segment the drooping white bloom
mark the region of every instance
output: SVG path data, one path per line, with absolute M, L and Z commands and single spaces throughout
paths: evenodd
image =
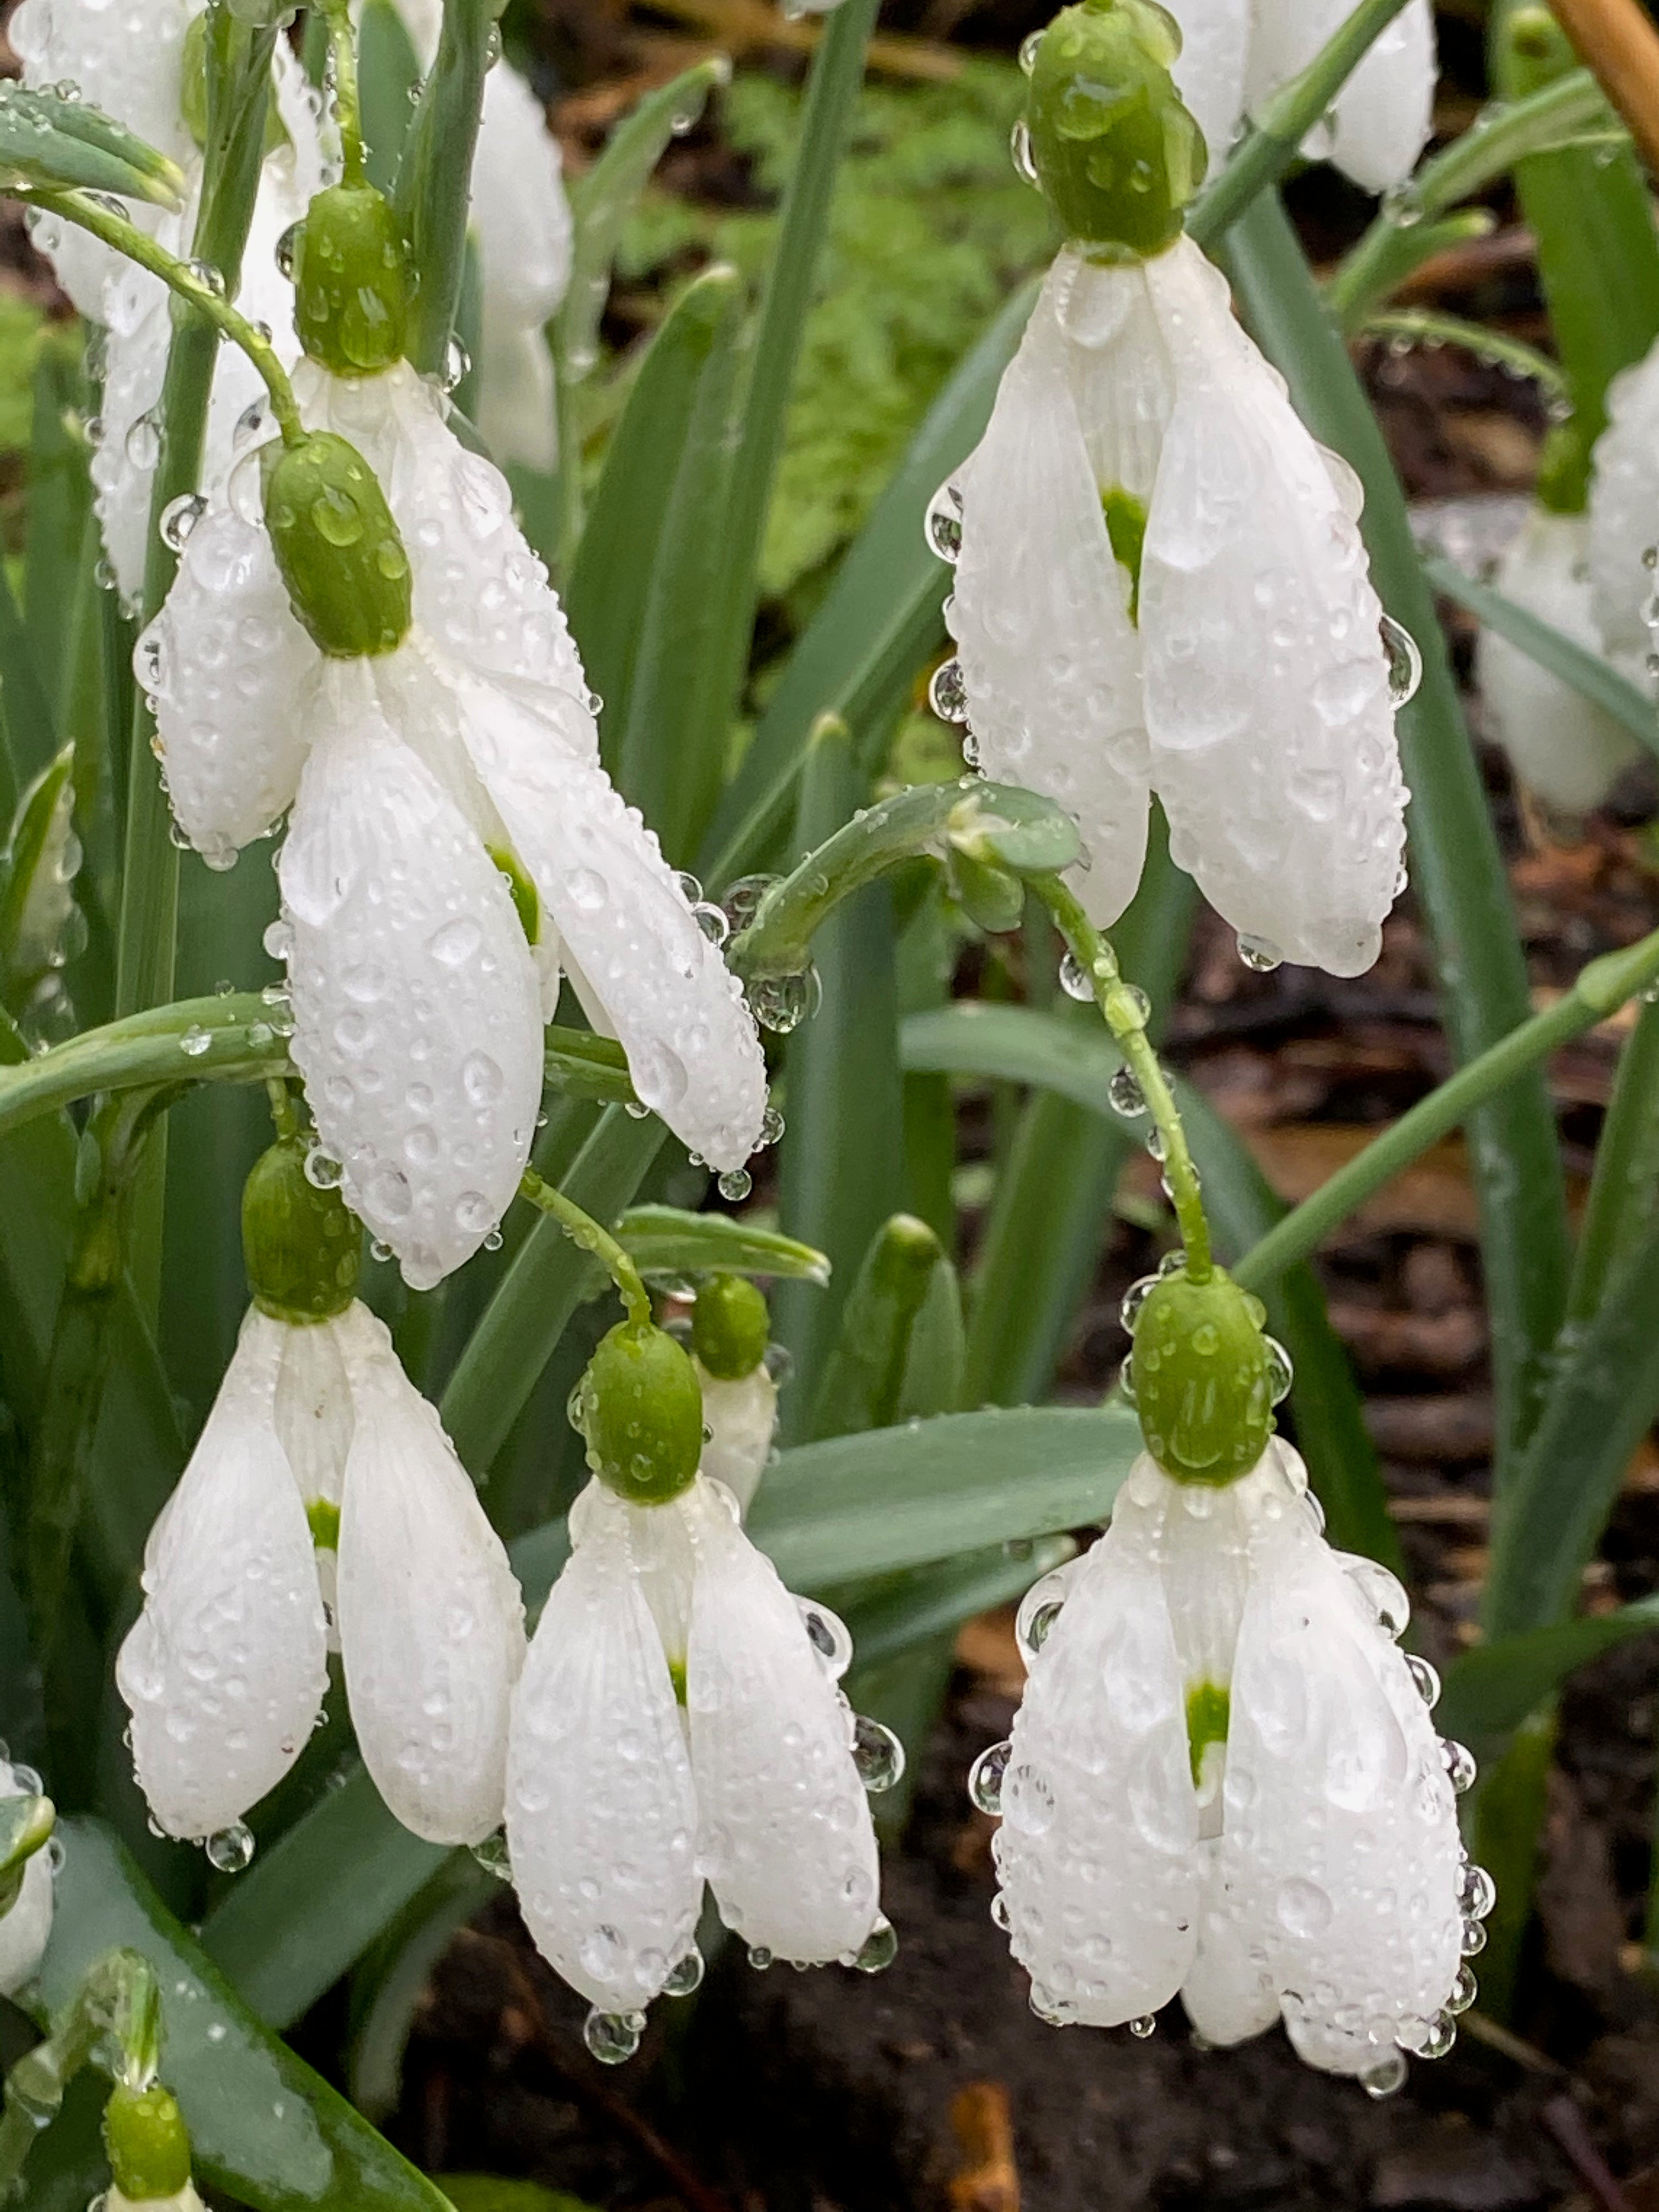
M 1175 0 L 1170 10 L 1182 31 L 1182 51 L 1171 70 L 1183 100 L 1197 118 L 1210 149 L 1212 173 L 1224 156 L 1246 115 L 1258 118 L 1275 93 L 1308 65 L 1352 11 L 1347 0 Z M 1310 159 L 1328 158 L 1361 187 L 1377 193 L 1405 182 L 1430 136 L 1437 59 L 1431 0 L 1412 0 L 1382 32 L 1336 96 L 1330 115 L 1304 143 Z
M 1652 549 L 1659 543 L 1659 343 L 1644 359 L 1613 377 L 1607 392 L 1608 422 L 1593 449 L 1588 544 L 1592 606 L 1603 647 L 1612 659 L 1646 671 L 1659 639 L 1659 605 L 1656 605 L 1656 578 Z
M 746 1515 L 771 1454 L 777 1415 L 778 1384 L 763 1360 L 748 1375 L 729 1380 L 712 1375 L 694 1355 L 694 1364 L 702 1391 L 706 1437 L 700 1465 L 702 1474 L 731 1491 L 741 1514 Z
M 1480 690 L 1495 720 L 1497 731 L 1521 780 L 1553 807 L 1568 815 L 1581 815 L 1603 801 L 1618 776 L 1642 750 L 1632 734 L 1609 713 L 1544 668 L 1490 626 L 1483 626 L 1477 647 L 1476 669 Z M 1602 653 L 1602 639 L 1592 610 L 1589 562 L 1589 524 L 1586 516 L 1534 508 L 1498 566 L 1494 583 L 1503 594 L 1592 653 Z M 1642 682 L 1642 661 L 1626 653 L 1624 672 Z
M 693 1987 L 700 1968 L 692 1942 L 707 1880 L 722 1917 L 757 1961 L 886 1963 L 892 1936 L 879 1912 L 878 1854 L 854 1745 L 878 1754 L 884 1785 L 895 1778 L 892 1739 L 854 1718 L 836 1682 L 851 1655 L 845 1629 L 822 1608 L 794 1599 L 742 1530 L 731 1494 L 702 1475 L 669 1504 L 632 1506 L 593 1480 L 571 1510 L 572 1556 L 548 1598 L 514 1703 L 508 1753 L 507 1832 L 522 1911 L 541 1952 L 593 2007 L 589 2043 L 601 2056 L 625 2057 L 636 2043 L 643 2008 L 661 1991 Z
M 325 659 L 293 616 L 259 510 L 258 453 L 242 459 L 189 537 L 169 600 L 137 647 L 138 676 L 155 699 L 165 775 L 181 829 L 219 866 L 294 806 L 280 872 L 298 1062 L 324 1151 L 340 1163 L 347 1202 L 399 1258 L 410 1284 L 428 1288 L 475 1250 L 513 1198 L 527 1158 L 540 1090 L 541 1021 L 567 974 L 595 1026 L 623 1043 L 636 1093 L 716 1170 L 737 1168 L 757 1143 L 766 1102 L 764 1059 L 741 992 L 638 812 L 626 806 L 599 765 L 593 703 L 557 599 L 512 517 L 510 490 L 497 469 L 462 447 L 443 421 L 440 397 L 404 364 L 363 381 L 343 381 L 304 362 L 294 380 L 307 423 L 349 438 L 382 483 L 412 563 L 414 629 L 396 652 L 358 663 Z M 499 871 L 506 866 L 532 889 L 540 911 L 533 957 Z
M 145 1546 L 143 1608 L 118 1656 L 117 1683 L 131 1710 L 137 1774 L 158 1824 L 170 1835 L 196 1839 L 228 1833 L 292 1765 L 321 1711 L 331 1616 L 361 1753 L 381 1796 L 404 1824 L 432 1842 L 473 1844 L 501 1821 L 508 1700 L 526 1648 L 521 1601 L 502 1547 L 433 1411 L 404 1376 L 382 1323 L 356 1303 L 334 1319 L 299 1327 L 251 1310 L 201 1440 Z
M 52 1872 L 48 1849 L 34 1851 L 25 1863 L 20 1889 L 11 1905 L 0 1917 L 0 1996 L 12 1996 L 33 1979 L 46 1949 L 52 1925 L 54 1898 Z M 0 1758 L 0 1799 L 39 1796 L 38 1778 L 26 1770 L 18 1770 Z
M 1071 247 L 1056 258 L 979 447 L 929 510 L 929 542 L 957 566 L 948 615 L 959 656 L 934 678 L 934 703 L 969 725 L 975 759 L 987 774 L 1049 795 L 1078 818 L 1088 864 L 1078 891 L 1097 924 L 1115 921 L 1139 881 L 1152 791 L 1170 816 L 1172 852 L 1223 915 L 1261 951 L 1353 975 L 1371 965 L 1401 876 L 1406 792 L 1400 775 L 1389 653 L 1357 523 L 1361 495 L 1352 470 L 1315 442 L 1291 407 L 1283 383 L 1232 318 L 1225 281 L 1185 237 L 1146 263 L 1097 264 Z
M 1330 1550 L 1297 1454 L 1276 1438 L 1250 1474 L 1221 1491 L 1175 1482 L 1143 1455 L 1119 1493 L 1109 1532 L 1090 1552 L 1035 1588 L 1020 1614 L 1030 1678 L 1010 1741 L 982 1755 L 972 1784 L 978 1801 L 1003 1816 L 994 1849 L 1001 1887 L 995 1913 L 1031 1976 L 1033 2008 L 1056 2022 L 1145 2022 L 1178 1990 L 1194 2027 L 1212 2044 L 1232 2044 L 1283 2018 L 1296 2049 L 1312 2065 L 1394 2087 L 1401 2049 L 1438 2056 L 1474 1992 L 1463 1956 L 1479 1948 L 1492 1885 L 1461 1851 L 1454 1792 L 1473 1778 L 1468 1753 L 1437 1740 L 1425 1700 L 1438 1693 L 1432 1671 L 1396 1648 L 1407 1616 L 1403 1592 L 1384 1568 Z

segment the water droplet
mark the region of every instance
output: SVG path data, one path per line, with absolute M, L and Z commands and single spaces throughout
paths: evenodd
M 854 1650 L 850 1633 L 838 1616 L 817 1602 L 797 1596 L 796 1601 L 811 1646 L 832 1677 L 838 1680 L 851 1662 Z
M 441 382 L 442 390 L 447 393 L 454 392 L 470 372 L 471 365 L 469 353 L 458 339 L 452 336 L 446 349 Z
M 167 503 L 160 517 L 159 532 L 163 542 L 173 553 L 181 553 L 207 506 L 206 499 L 201 494 L 190 493 L 181 495 Z
M 1497 1899 L 1496 1887 L 1488 1871 L 1476 1863 L 1465 1863 L 1460 1876 L 1458 1902 L 1462 1911 L 1477 1920 L 1485 1920 L 1494 1909 Z
M 1360 2074 L 1359 2080 L 1368 2096 L 1376 2101 L 1396 2093 L 1403 2084 L 1407 2075 L 1407 2062 L 1402 2055 L 1396 2051 L 1389 2054 Z
M 764 1946 L 751 1946 L 748 1952 L 748 1962 L 756 1972 L 767 1972 L 774 1962 L 774 1954 Z
M 1094 996 L 1093 982 L 1089 972 L 1069 948 L 1062 957 L 1058 973 L 1059 985 L 1066 996 L 1083 1003 L 1091 1002 Z
M 1023 116 L 1012 126 L 1010 141 L 1010 155 L 1015 171 L 1022 179 L 1030 185 L 1040 187 L 1040 179 L 1035 161 L 1029 127 Z
M 1388 662 L 1389 685 L 1391 702 L 1397 709 L 1406 705 L 1414 697 L 1421 681 L 1423 666 L 1420 651 L 1412 634 L 1385 612 L 1379 619 L 1379 631 Z
M 1108 1100 L 1113 1109 L 1124 1118 L 1136 1118 L 1147 1113 L 1147 1103 L 1138 1077 L 1131 1068 L 1126 1066 L 1119 1068 L 1110 1079 L 1108 1087 Z
M 1012 1741 L 1005 1740 L 991 1745 L 978 1755 L 969 1770 L 967 1786 L 970 1800 L 979 1810 L 993 1817 L 1001 1817 L 1003 1786 L 1012 1752 Z
M 1410 1611 L 1407 1595 L 1395 1577 L 1379 1563 L 1363 1555 L 1341 1555 L 1341 1565 L 1375 1613 L 1379 1626 L 1392 1640 L 1397 1641 L 1409 1623 Z
M 318 1189 L 331 1189 L 339 1188 L 343 1172 L 341 1164 L 318 1147 L 314 1147 L 307 1153 L 303 1169 L 307 1180 Z
M 738 1203 L 748 1198 L 752 1188 L 752 1179 L 746 1170 L 740 1168 L 725 1171 L 719 1176 L 717 1186 L 721 1196 L 729 1202 Z
M 1127 2024 L 1130 2033 L 1138 2039 L 1145 2040 L 1150 2039 L 1155 2032 L 1157 2024 L 1156 2018 L 1153 2014 L 1144 2014 L 1131 2019 Z
M 222 270 L 215 265 L 199 258 L 188 263 L 189 273 L 207 290 L 218 298 L 224 298 L 227 294 L 226 280 Z
M 210 1033 L 199 1024 L 192 1024 L 180 1037 L 179 1043 L 181 1051 L 189 1057 L 198 1058 L 209 1051 L 212 1041 Z
M 1416 2055 L 1426 2060 L 1437 2060 L 1447 2055 L 1455 2043 L 1457 2032 L 1455 2021 L 1449 2012 L 1443 2009 L 1433 2015 L 1426 2023 L 1423 2035 L 1414 2046 Z
M 1462 1920 L 1460 1934 L 1460 1952 L 1463 1958 L 1468 1959 L 1479 1954 L 1486 1947 L 1487 1937 L 1484 1923 L 1478 1918 L 1469 1916 Z
M 775 975 L 756 978 L 748 987 L 749 1002 L 760 1025 L 775 1034 L 787 1036 L 816 1011 L 823 992 L 816 967 L 809 965 L 805 970 L 791 975 Z
M 1408 1654 L 1406 1663 L 1414 1686 L 1425 1705 L 1431 1709 L 1437 1701 L 1441 1692 L 1440 1679 L 1436 1670 L 1429 1662 L 1416 1654 Z
M 691 910 L 700 929 L 706 939 L 717 946 L 723 945 L 730 933 L 730 924 L 723 909 L 711 902 L 698 900 L 693 903 Z
M 1267 938 L 1240 933 L 1237 941 L 1239 958 L 1246 968 L 1256 974 L 1271 973 L 1283 964 L 1284 955 L 1277 945 Z
M 129 428 L 125 441 L 125 449 L 127 459 L 135 469 L 147 472 L 155 468 L 160 457 L 161 442 L 160 428 L 152 412 L 140 415 Z
M 862 1946 L 848 1962 L 862 1973 L 874 1974 L 884 1971 L 891 1965 L 898 1948 L 898 1935 L 884 1916 L 878 1917 Z
M 692 1994 L 699 1988 L 704 1978 L 705 1962 L 700 1951 L 694 1946 L 671 1968 L 663 1985 L 664 1993 L 671 1996 L 684 1996 Z
M 947 479 L 934 493 L 927 510 L 924 528 L 925 543 L 935 556 L 953 565 L 959 558 L 963 537 L 963 498 L 955 483 Z
M 1474 1786 L 1478 1772 L 1477 1763 L 1472 1752 L 1465 1746 L 1453 1740 L 1442 1740 L 1441 1751 L 1448 1778 L 1455 1794 L 1462 1795 Z
M 1012 1917 L 1004 1891 L 999 1890 L 994 1893 L 989 1910 L 989 1915 L 994 1925 L 1004 1933 L 1011 1932 Z
M 953 725 L 966 724 L 969 714 L 966 678 L 959 659 L 953 657 L 939 665 L 929 681 L 927 694 L 930 708 L 940 720 Z
M 1126 1333 L 1133 1336 L 1146 1298 L 1159 1279 L 1154 1274 L 1137 1279 L 1129 1285 L 1120 1304 L 1119 1316 L 1121 1324 Z
M 759 1132 L 759 1149 L 764 1149 L 778 1143 L 785 1133 L 786 1123 L 782 1113 L 775 1106 L 769 1104 L 763 1114 Z
M 609 2065 L 622 2064 L 633 2057 L 638 2050 L 645 2026 L 645 2015 L 639 2012 L 606 2014 L 596 2008 L 589 2012 L 583 2027 L 583 2039 L 588 2051 L 599 2063 Z
M 1474 2002 L 1479 1990 L 1474 1971 L 1465 1963 L 1459 1967 L 1451 1991 L 1446 2001 L 1444 2009 L 1455 2016 L 1466 2012 Z
M 1040 28 L 1029 33 L 1023 41 L 1018 51 L 1018 64 L 1023 73 L 1030 76 L 1035 68 L 1037 52 L 1043 35 L 1043 30 Z
M 252 1862 L 255 1850 L 255 1841 L 246 1823 L 237 1821 L 213 1833 L 207 1839 L 204 1850 L 210 1863 L 219 1872 L 233 1875 L 244 1871 Z
M 1267 1335 L 1265 1339 L 1267 1352 L 1267 1378 L 1271 1404 L 1277 1406 L 1288 1395 L 1294 1379 L 1293 1365 L 1288 1352 L 1276 1339 Z
M 901 1781 L 905 1770 L 906 1756 L 902 1742 L 892 1730 L 878 1721 L 863 1715 L 855 1717 L 853 1757 L 859 1778 L 867 1793 L 873 1796 L 890 1790 Z

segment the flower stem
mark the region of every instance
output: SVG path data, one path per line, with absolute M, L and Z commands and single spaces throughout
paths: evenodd
M 635 1326 L 648 1327 L 653 1320 L 651 1303 L 635 1264 L 620 1242 L 571 1200 L 532 1170 L 526 1170 L 519 1188 L 521 1196 L 557 1221 L 574 1243 L 597 1257 L 610 1274 Z
M 1030 889 L 1047 908 L 1091 988 L 1096 1001 L 1140 1090 L 1164 1146 L 1163 1172 L 1185 1249 L 1187 1276 L 1194 1282 L 1206 1282 L 1213 1272 L 1210 1234 L 1201 1200 L 1199 1178 L 1170 1085 L 1146 1032 L 1147 1007 L 1144 994 L 1123 981 L 1113 946 L 1091 922 L 1071 889 L 1056 875 L 1035 875 L 1028 878 Z
M 325 22 L 332 67 L 337 116 L 341 141 L 344 183 L 355 185 L 365 181 L 365 171 L 357 51 L 349 0 L 323 0 L 321 11 Z

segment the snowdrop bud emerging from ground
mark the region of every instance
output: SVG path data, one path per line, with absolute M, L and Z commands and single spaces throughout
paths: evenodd
M 778 1386 L 766 1362 L 771 1322 L 765 1299 L 755 1285 L 740 1276 L 716 1275 L 705 1279 L 699 1288 L 692 1317 L 693 1360 L 702 1392 L 704 1439 L 699 1471 L 731 1491 L 742 1514 L 747 1511 L 769 1456 L 775 1427 Z
M 404 1376 L 384 1326 L 353 1297 L 361 1237 L 334 1191 L 319 1190 L 307 1176 L 304 1146 L 284 1139 L 255 1169 L 244 1208 L 244 1239 L 253 1299 L 224 1382 L 191 1461 L 145 1547 L 143 1610 L 118 1655 L 117 1683 L 131 1709 L 136 1771 L 158 1825 L 173 1837 L 208 1839 L 216 1862 L 234 1863 L 248 1848 L 241 1818 L 291 1766 L 321 1710 L 331 1636 L 341 1652 L 352 1716 L 365 1763 L 389 1806 L 412 1831 L 435 1843 L 475 1844 L 501 1823 L 507 1704 L 525 1651 L 521 1601 L 501 1547 L 432 1409 Z
M 191 2183 L 191 2149 L 190 2138 L 175 2098 L 159 2084 L 141 2090 L 118 2081 L 107 2100 L 102 2125 L 113 2186 L 104 2202 L 107 2212 L 122 2212 L 123 2207 L 149 2208 L 149 2212 L 200 2212 L 200 2200 Z
M 1615 661 L 1637 660 L 1646 672 L 1659 640 L 1659 609 L 1653 549 L 1659 541 L 1659 343 L 1643 360 L 1614 377 L 1607 392 L 1608 424 L 1594 447 L 1589 507 L 1589 557 L 1592 607 L 1604 649 Z
M 1316 444 L 1291 407 L 1284 386 L 1233 319 L 1225 281 L 1174 224 L 1197 182 L 1196 135 L 1168 79 L 1169 21 L 1144 0 L 1066 9 L 1036 46 L 1030 112 L 1030 153 L 1047 194 L 1079 238 L 1055 259 L 980 446 L 929 509 L 929 543 L 957 568 L 949 617 L 958 656 L 933 682 L 939 710 L 967 723 L 973 759 L 988 775 L 1045 793 L 1077 818 L 1089 864 L 1078 891 L 1097 924 L 1115 921 L 1139 883 L 1152 792 L 1170 816 L 1172 849 L 1260 963 L 1287 957 L 1352 975 L 1371 965 L 1402 876 L 1405 798 L 1394 730 L 1395 708 L 1414 684 L 1414 651 L 1401 632 L 1387 641 L 1358 526 L 1360 491 L 1351 469 Z
M 1568 816 L 1580 816 L 1606 799 L 1616 778 L 1642 751 L 1638 741 L 1614 717 L 1534 661 L 1491 627 L 1481 626 L 1475 666 L 1480 689 L 1517 775 L 1551 807 Z M 1594 615 L 1589 562 L 1590 523 L 1583 514 L 1556 514 L 1537 506 L 1504 556 L 1494 580 L 1501 592 L 1593 653 L 1602 653 L 1601 636 Z M 1633 681 L 1643 682 L 1643 658 L 1629 651 L 1619 657 Z M 1638 557 L 1635 566 L 1650 592 L 1651 582 Z M 1659 531 L 1658 506 L 1652 524 Z
M 0 1996 L 12 1996 L 33 1979 L 50 1936 L 53 1916 L 53 1883 L 49 1842 L 56 1815 L 50 1801 L 39 1796 L 39 1778 L 0 1759 L 0 1838 L 7 1856 L 6 1870 L 0 1876 Z
M 873 1970 L 891 1958 L 894 1938 L 878 1911 L 878 1865 L 865 1790 L 896 1780 L 902 1761 L 887 1733 L 854 1717 L 836 1685 L 851 1656 L 845 1629 L 822 1608 L 793 1598 L 742 1531 L 736 1499 L 696 1468 L 702 1439 L 692 1363 L 666 1335 L 626 1326 L 605 1339 L 573 1403 L 596 1475 L 570 1513 L 572 1556 L 548 1598 L 514 1703 L 508 1754 L 507 1832 L 522 1910 L 539 1949 L 592 2007 L 586 2033 L 594 2055 L 613 2062 L 632 2055 L 652 1998 L 695 1988 L 702 1967 L 693 1941 L 706 1880 L 725 1922 L 744 1940 L 754 1964 L 845 1962 Z
M 1018 1631 L 1030 1678 L 1010 1741 L 981 1755 L 969 1785 L 978 1802 L 1003 1819 L 994 1849 L 1001 1885 L 994 1914 L 1032 1978 L 1031 2004 L 1047 2020 L 1151 2030 L 1152 2014 L 1178 1990 L 1194 2027 L 1211 2044 L 1237 2043 L 1281 2018 L 1302 2057 L 1383 2094 L 1403 2077 L 1402 2051 L 1441 2055 L 1474 1990 L 1464 1958 L 1480 1948 L 1492 1885 L 1461 1851 L 1454 1793 L 1473 1777 L 1468 1753 L 1437 1740 L 1427 1708 L 1438 1690 L 1431 1670 L 1396 1647 L 1407 1618 L 1404 1594 L 1385 1568 L 1331 1550 L 1297 1455 L 1266 1431 L 1278 1357 L 1246 1354 L 1260 1309 L 1218 1273 L 1200 1285 L 1178 1273 L 1136 1285 L 1125 1311 L 1135 1340 L 1130 1376 L 1149 1444 L 1118 1494 L 1109 1529 L 1088 1553 L 1038 1583 L 1022 1606 Z

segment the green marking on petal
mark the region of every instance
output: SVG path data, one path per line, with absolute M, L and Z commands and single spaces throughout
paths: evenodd
M 1147 523 L 1147 510 L 1145 501 L 1120 485 L 1113 485 L 1102 489 L 1101 502 L 1114 556 L 1130 575 L 1131 589 L 1128 611 L 1132 623 L 1138 623 L 1139 593 L 1143 548 Z
M 512 848 L 505 844 L 488 846 L 489 855 L 506 878 L 511 897 L 527 941 L 532 947 L 538 943 L 540 933 L 540 903 L 536 886 Z
M 1187 1692 L 1186 1710 L 1192 1778 L 1195 1789 L 1201 1787 L 1206 1754 L 1212 1746 L 1226 1746 L 1230 1718 L 1230 1692 L 1226 1686 L 1202 1680 L 1191 1686 Z
M 337 1551 L 340 1525 L 340 1508 L 326 1498 L 317 1498 L 307 1504 L 307 1516 L 314 1547 L 320 1550 Z
M 687 1675 L 687 1664 L 684 1658 L 670 1658 L 668 1662 L 669 1670 L 678 1704 L 684 1708 L 688 1705 Z

